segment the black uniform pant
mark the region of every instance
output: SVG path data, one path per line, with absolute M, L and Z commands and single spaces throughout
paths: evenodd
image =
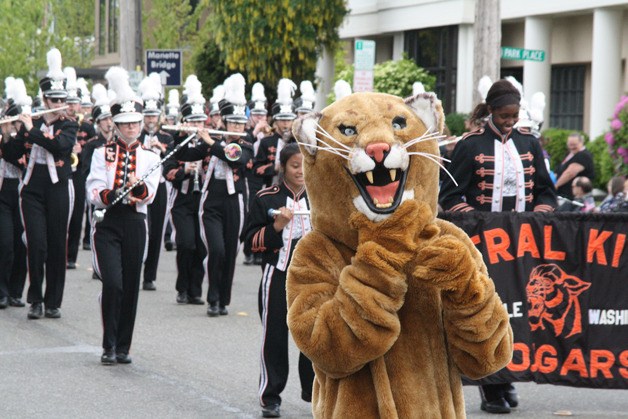
M 154 282 L 156 278 L 164 231 L 164 224 L 167 208 L 168 197 L 165 183 L 160 183 L 157 190 L 154 201 L 148 207 L 148 218 L 149 238 L 147 254 L 144 264 L 144 281 L 150 282 Z
M 176 290 L 180 293 L 185 293 L 190 297 L 200 297 L 202 292 L 202 285 L 204 272 L 203 263 L 205 256 L 205 248 L 201 238 L 199 222 L 199 209 L 201 194 L 190 192 L 186 194 L 177 191 L 173 206 L 171 210 L 171 215 L 176 233 L 175 238 L 177 249 L 176 259 L 178 272 L 176 283 Z
M 289 370 L 288 345 L 289 332 L 287 324 L 286 279 L 286 273 L 276 269 L 273 265 L 265 264 L 262 279 L 259 290 L 258 306 L 263 328 L 263 335 L 261 351 L 261 365 L 259 389 L 260 404 L 264 406 L 275 404 L 281 404 L 280 394 L 284 389 L 287 383 Z M 311 401 L 312 388 L 315 375 L 310 360 L 300 352 L 298 368 L 302 391 L 301 398 L 306 401 Z
M 86 202 L 85 209 L 85 220 L 86 220 L 84 228 L 83 245 L 90 245 L 91 243 L 91 219 L 92 213 L 94 209 L 94 206 Z
M 252 172 L 248 172 L 245 174 L 246 190 L 244 194 L 245 216 L 245 220 L 247 219 L 250 209 L 252 200 L 254 199 L 256 195 L 264 186 L 263 179 L 256 175 Z M 243 252 L 246 256 L 250 256 L 252 253 L 249 247 L 245 246 L 243 249 Z M 243 242 L 245 238 L 241 238 Z
M 103 221 L 92 226 L 93 233 L 92 242 L 96 269 L 102 281 L 101 307 L 103 326 L 103 341 L 102 345 L 105 350 L 115 349 L 117 353 L 128 353 L 131 345 L 136 314 L 142 263 L 147 239 L 146 219 L 144 214 L 138 213 L 128 205 L 117 205 L 108 210 Z
M 35 164 L 32 175 L 27 185 L 23 185 L 20 195 L 20 206 L 26 234 L 27 248 L 28 270 L 30 283 L 27 296 L 27 302 L 32 304 L 44 302 L 47 308 L 53 309 L 61 306 L 65 281 L 66 269 L 66 258 L 68 223 L 73 202 L 73 185 L 68 179 L 60 179 L 53 185 L 46 165 Z M 45 267 L 46 293 L 42 293 Z
M 18 188 L 19 179 L 3 179 L 2 187 L 0 190 L 0 297 L 22 298 L 26 276 L 26 248 L 22 240 L 23 227 L 20 217 Z
M 203 195 L 203 208 L 201 214 L 203 241 L 207 251 L 205 273 L 208 278 L 209 287 L 207 297 L 208 303 L 213 304 L 217 303 L 222 306 L 226 306 L 230 304 L 233 279 L 235 268 L 235 264 L 239 246 L 239 235 L 242 228 L 244 206 L 242 194 L 236 193 L 229 195 L 227 191 L 226 181 L 222 180 L 212 179 L 207 190 Z
M 74 187 L 75 195 L 74 205 L 68 231 L 68 261 L 76 262 L 78 253 L 83 223 L 83 219 L 85 211 L 85 184 L 86 178 L 78 170 L 72 174 L 72 182 Z

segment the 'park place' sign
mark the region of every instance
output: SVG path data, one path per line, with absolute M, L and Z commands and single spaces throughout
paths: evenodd
M 146 75 L 155 72 L 159 74 L 161 78 L 162 85 L 167 86 L 180 86 L 182 83 L 182 50 L 146 50 Z
M 545 57 L 545 51 L 541 50 L 533 50 L 517 48 L 509 47 L 502 47 L 502 54 L 500 58 L 508 60 L 521 60 L 536 61 L 540 62 L 544 61 Z

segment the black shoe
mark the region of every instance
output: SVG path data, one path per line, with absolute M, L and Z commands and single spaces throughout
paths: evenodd
M 201 297 L 188 297 L 188 304 L 197 305 L 204 305 L 204 302 Z
M 72 261 L 68 261 L 66 267 L 66 268 L 70 270 L 71 269 L 76 269 L 76 262 Z
M 262 408 L 262 417 L 267 418 L 273 418 L 280 417 L 280 405 L 278 404 L 270 404 L 272 405 L 264 406 Z
M 515 408 L 518 406 L 519 402 L 518 395 L 516 390 L 512 384 L 511 384 L 508 389 L 504 392 L 504 398 L 508 403 L 511 408 Z
M 153 281 L 144 281 L 143 284 L 143 290 L 149 291 L 153 291 L 156 290 L 156 287 Z
M 511 413 L 511 408 L 507 401 L 502 397 L 491 402 L 483 400 L 481 404 L 481 410 L 485 411 L 489 413 L 494 413 L 498 414 Z
M 9 297 L 9 305 L 13 307 L 25 307 L 25 303 L 19 298 L 11 297 Z
M 180 304 L 187 304 L 189 301 L 188 297 L 186 293 L 178 293 L 176 299 L 177 303 Z
M 251 253 L 251 255 L 245 255 L 245 257 L 243 263 L 243 264 L 248 266 L 254 264 L 254 257 Z
M 28 319 L 41 319 L 43 316 L 43 310 L 42 303 L 32 303 L 27 315 Z
M 116 364 L 117 360 L 116 359 L 116 355 L 114 350 L 104 350 L 104 351 L 101 357 L 101 363 L 105 365 L 112 365 Z
M 219 311 L 217 303 L 210 303 L 210 304 L 207 310 L 207 315 L 210 317 L 216 317 L 219 315 Z
M 128 353 L 117 353 L 115 356 L 117 363 L 122 364 L 128 364 L 132 363 L 132 359 L 129 355 Z
M 0 297 L 0 309 L 4 309 L 8 307 L 9 305 L 9 298 L 7 297 Z
M 166 241 L 164 244 L 166 252 L 167 251 L 172 251 L 174 248 L 173 242 L 171 241 Z
M 94 271 L 92 275 L 92 279 L 97 280 L 101 280 L 100 276 Z
M 228 315 L 228 311 L 226 307 L 227 306 L 219 306 L 219 314 L 222 315 Z
M 260 254 L 256 254 L 255 256 L 254 254 L 254 264 L 257 265 L 262 265 L 262 256 Z
M 85 250 L 90 251 L 91 249 L 91 244 L 89 243 L 83 243 L 82 247 L 84 251 Z
M 50 318 L 57 319 L 61 317 L 61 314 L 59 309 L 57 308 L 46 308 L 45 311 L 45 316 L 46 318 Z

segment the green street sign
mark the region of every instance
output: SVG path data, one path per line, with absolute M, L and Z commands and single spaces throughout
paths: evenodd
M 545 58 L 545 51 L 541 50 L 531 50 L 519 48 L 509 47 L 501 47 L 502 53 L 501 58 L 507 60 L 524 60 L 542 62 Z

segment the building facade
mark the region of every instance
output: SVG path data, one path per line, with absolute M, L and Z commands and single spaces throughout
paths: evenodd
M 515 61 L 501 58 L 501 77 L 512 75 L 523 84 L 525 98 L 539 91 L 545 93 L 547 103 L 544 128 L 553 127 L 586 131 L 593 139 L 608 129 L 608 122 L 621 95 L 628 93 L 628 0 L 501 0 L 502 46 L 544 51 L 544 61 Z M 474 106 L 473 63 L 475 0 L 349 0 L 350 13 L 340 29 L 340 38 L 352 44 L 357 39 L 368 39 L 376 41 L 376 62 L 400 59 L 405 54 L 437 77 L 435 90 L 443 102 L 446 112 L 470 112 Z M 321 68 L 329 67 L 326 56 L 321 62 Z

